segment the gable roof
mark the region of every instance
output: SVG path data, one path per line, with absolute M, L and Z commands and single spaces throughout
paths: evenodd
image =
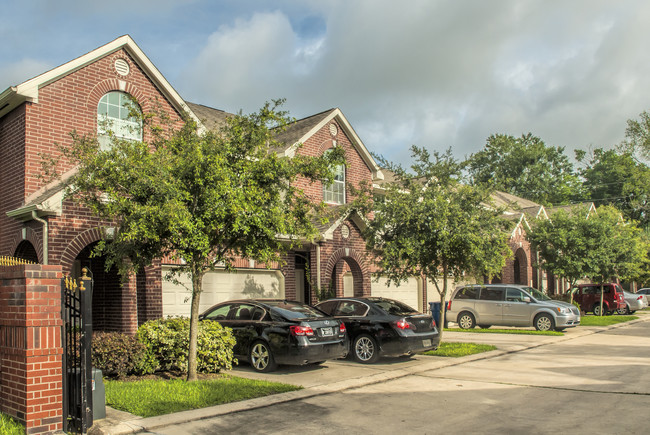
M 372 172 L 373 180 L 381 180 L 384 178 L 381 169 L 352 127 L 339 108 L 335 108 L 320 113 L 297 121 L 289 125 L 283 132 L 279 133 L 277 139 L 286 145 L 286 148 L 277 150 L 287 156 L 292 157 L 297 149 L 299 144 L 303 143 L 334 119 L 336 120 L 364 162 Z
M 0 94 L 0 118 L 8 113 L 26 101 L 38 103 L 39 89 L 104 57 L 121 49 L 126 51 L 179 113 L 187 112 L 198 122 L 199 120 L 181 97 L 129 35 L 124 35 L 88 53 L 15 86 L 11 86 Z

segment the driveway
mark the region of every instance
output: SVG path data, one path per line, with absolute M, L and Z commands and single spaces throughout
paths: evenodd
M 383 360 L 378 365 L 362 366 L 344 361 L 330 362 L 319 368 L 300 369 L 282 368 L 279 372 L 262 375 L 267 379 L 305 385 L 305 390 L 208 409 L 130 422 L 132 430 L 145 429 L 145 433 L 167 434 L 270 433 L 397 433 L 547 433 L 570 432 L 579 434 L 622 433 L 647 433 L 646 415 L 650 405 L 650 322 L 638 322 L 614 328 L 577 329 L 563 337 L 528 336 L 490 334 L 446 333 L 445 341 L 460 341 L 471 334 L 471 341 L 493 341 L 497 336 L 507 350 L 458 359 L 419 356 L 405 361 L 397 359 Z M 242 366 L 235 374 L 252 377 L 262 376 Z

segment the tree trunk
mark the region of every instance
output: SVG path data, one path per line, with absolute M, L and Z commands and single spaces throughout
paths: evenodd
M 445 326 L 446 312 L 446 306 L 447 284 L 447 265 L 443 263 L 443 289 L 441 293 L 439 291 L 440 297 L 440 303 L 441 301 L 439 317 L 440 321 L 439 329 L 440 343 L 442 343 L 443 331 Z
M 192 295 L 190 321 L 188 361 L 188 366 L 187 381 L 197 381 L 197 354 L 198 332 L 198 322 L 200 303 L 200 298 L 202 290 L 202 281 L 204 273 L 194 268 L 192 270 Z
M 603 284 L 601 284 L 600 289 L 600 316 L 603 316 L 603 306 L 604 292 L 604 288 Z

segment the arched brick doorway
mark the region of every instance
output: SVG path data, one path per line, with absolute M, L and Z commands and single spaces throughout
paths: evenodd
M 530 281 L 529 272 L 529 262 L 525 251 L 521 248 L 517 249 L 513 263 L 513 272 L 514 284 L 529 285 Z
M 365 296 L 370 296 L 370 275 L 364 261 L 357 252 L 349 248 L 343 248 L 333 253 L 328 260 L 323 276 L 322 286 L 324 290 L 322 292 L 330 292 L 329 296 L 335 296 L 340 297 L 346 295 L 350 295 L 358 297 Z M 346 275 L 351 275 L 352 279 L 346 283 Z M 346 293 L 346 286 L 352 285 L 352 289 L 348 288 Z

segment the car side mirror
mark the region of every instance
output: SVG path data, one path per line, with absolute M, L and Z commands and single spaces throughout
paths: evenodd
M 532 302 L 531 301 L 531 298 L 527 296 L 523 296 L 523 302 L 528 303 Z

